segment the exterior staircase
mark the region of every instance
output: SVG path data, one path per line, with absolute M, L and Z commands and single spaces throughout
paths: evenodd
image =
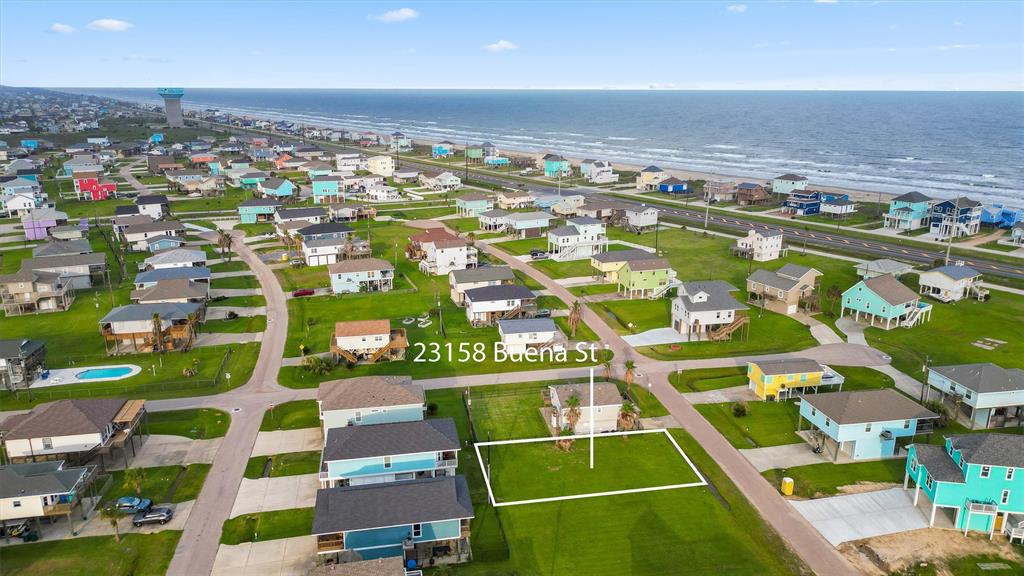
M 670 290 L 679 286 L 683 284 L 681 281 L 673 277 L 664 285 L 660 287 L 649 295 L 647 299 L 654 300 L 659 298 Z
M 928 306 L 924 307 L 917 305 L 907 315 L 900 325 L 904 327 L 912 327 L 916 325 L 924 312 L 931 308 Z
M 745 316 L 738 316 L 729 324 L 710 332 L 709 337 L 711 341 L 718 341 L 730 339 L 734 332 L 743 326 L 749 324 L 749 316 L 743 315 Z

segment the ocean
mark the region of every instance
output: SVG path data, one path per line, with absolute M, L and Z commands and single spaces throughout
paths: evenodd
M 1024 92 L 822 92 L 487 90 L 337 90 L 187 89 L 183 105 L 315 125 L 382 131 L 400 131 L 412 137 L 475 143 L 488 140 L 504 148 L 683 169 L 762 180 L 787 172 L 806 175 L 813 184 L 898 194 L 915 190 L 940 199 L 966 195 L 982 202 L 1024 206 Z M 154 89 L 70 89 L 66 91 L 160 104 Z

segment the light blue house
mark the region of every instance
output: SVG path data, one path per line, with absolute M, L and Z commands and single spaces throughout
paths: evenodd
M 169 249 L 182 247 L 186 242 L 184 238 L 176 236 L 162 235 L 146 239 L 147 250 L 152 253 L 160 252 Z
M 312 177 L 313 197 L 315 204 L 337 202 L 344 199 L 341 190 L 342 177 L 331 175 L 320 175 Z
M 931 394 L 931 389 L 939 390 L 941 399 L 969 421 L 971 428 L 994 428 L 1008 426 L 1020 426 L 1024 420 L 1024 370 L 1017 368 L 1006 369 L 991 363 L 968 364 L 930 367 L 928 372 L 926 398 Z M 1024 445 L 1024 436 L 1021 441 Z
M 551 221 L 555 219 L 554 215 L 541 211 L 533 211 L 531 212 L 516 212 L 508 214 L 506 217 L 508 231 L 519 238 L 523 238 L 540 237 L 549 226 Z
M 1001 204 L 994 204 L 983 207 L 981 215 L 981 221 L 982 225 L 993 226 L 999 228 L 1011 229 L 1018 223 L 1024 220 L 1024 209 L 1020 209 L 1007 207 Z
M 902 438 L 911 438 L 917 434 L 931 432 L 932 420 L 939 417 L 893 389 L 878 390 L 846 391 L 803 395 L 800 403 L 798 429 L 802 428 L 803 419 L 810 422 L 812 431 L 820 432 L 822 445 L 835 461 L 843 454 L 855 460 L 884 458 L 898 456 L 898 441 Z
M 394 482 L 430 477 L 455 475 L 460 445 L 454 421 L 446 418 L 381 424 L 368 424 L 327 429 L 321 460 L 321 488 Z
M 436 144 L 431 147 L 431 154 L 433 159 L 446 158 L 454 155 L 454 144 L 448 141 L 443 141 Z
M 439 558 L 448 563 L 468 560 L 471 521 L 474 515 L 468 485 L 463 476 L 445 476 L 392 483 L 320 489 L 317 493 L 312 531 L 320 559 L 337 561 L 355 551 L 363 560 L 399 556 L 420 567 Z
M 245 173 L 238 178 L 239 185 L 244 189 L 259 189 L 264 181 L 268 180 L 269 176 L 263 172 L 255 171 L 253 172 Z
M 272 221 L 276 211 L 284 205 L 281 201 L 271 198 L 257 198 L 255 199 L 246 200 L 239 204 L 238 209 L 239 216 L 241 224 L 249 224 L 267 221 Z
M 468 217 L 478 217 L 480 213 L 493 209 L 494 205 L 494 201 L 491 197 L 481 193 L 470 192 L 454 199 L 456 206 L 458 215 Z
M 165 137 L 163 133 L 153 133 L 149 138 L 149 144 L 160 144 L 164 142 Z
M 888 330 L 897 327 L 911 327 L 930 319 L 932 304 L 921 302 L 920 297 L 890 274 L 884 274 L 859 281 L 842 293 L 841 318 L 849 310 L 855 321 L 860 321 L 862 316 L 872 325 Z
M 508 166 L 510 162 L 509 158 L 500 156 L 486 156 L 484 160 L 485 165 L 496 167 L 503 167 Z
M 365 376 L 325 382 L 319 386 L 317 399 L 321 423 L 324 430 L 350 426 L 407 422 L 423 420 L 425 405 L 425 398 L 422 386 L 413 383 L 410 376 Z
M 937 522 L 966 532 L 972 530 L 992 533 L 998 530 L 1006 530 L 1008 515 L 1024 514 L 1024 444 L 1020 435 L 996 434 L 972 434 L 946 437 L 945 447 L 926 444 L 913 444 L 909 447 L 905 470 L 904 488 L 914 485 L 914 503 L 916 507 L 922 492 L 931 504 L 929 526 L 935 526 Z
M 548 154 L 543 157 L 543 167 L 544 175 L 548 177 L 568 177 L 571 173 L 571 169 L 569 160 L 559 155 L 552 154 Z
M 30 151 L 30 152 L 34 152 L 38 149 L 39 145 L 38 140 L 34 139 L 21 139 L 20 142 L 20 146 Z
M 393 288 L 394 274 L 394 266 L 386 260 L 375 258 L 351 258 L 344 260 L 336 261 L 328 265 L 328 272 L 333 294 L 338 294 L 379 291 L 388 292 Z
M 904 231 L 909 231 L 929 227 L 932 199 L 926 195 L 913 191 L 892 199 L 887 213 L 883 215 L 884 219 L 884 227 Z
M 295 185 L 290 181 L 286 179 L 276 178 L 268 178 L 259 183 L 259 190 L 265 196 L 275 197 L 279 198 L 292 196 L 296 191 Z
M 223 172 L 223 168 L 222 164 L 220 160 L 215 160 L 207 163 L 211 175 L 221 175 Z

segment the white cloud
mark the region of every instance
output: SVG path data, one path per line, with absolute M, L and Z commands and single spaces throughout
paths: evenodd
M 105 18 L 91 21 L 87 26 L 90 30 L 100 31 L 119 32 L 125 31 L 133 27 L 134 25 L 128 22 L 115 19 Z
M 744 4 L 737 4 L 735 5 L 730 5 L 726 7 L 726 10 L 733 13 L 743 13 L 747 11 L 748 6 Z
M 953 25 L 959 27 L 963 25 L 964 24 L 960 21 L 955 21 L 954 20 Z
M 377 15 L 371 16 L 371 18 L 378 21 L 387 23 L 413 20 L 419 17 L 420 13 L 416 10 L 411 8 L 402 8 L 395 10 L 391 10 Z
M 814 0 L 814 3 L 821 4 L 836 4 L 840 1 L 838 0 Z
M 515 50 L 519 48 L 518 44 L 502 39 L 494 43 L 484 46 L 484 50 L 495 53 Z
M 75 28 L 73 26 L 61 23 L 54 23 L 48 28 L 52 32 L 66 34 L 75 32 Z
M 122 59 L 126 61 L 134 61 L 154 63 L 166 63 L 170 61 L 163 57 L 154 55 L 133 53 L 123 56 Z
M 940 51 L 953 50 L 957 50 L 978 49 L 982 47 L 980 44 L 951 44 L 947 45 L 943 45 L 937 46 L 935 48 Z

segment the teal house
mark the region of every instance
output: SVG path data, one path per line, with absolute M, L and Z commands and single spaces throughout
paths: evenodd
M 571 174 L 571 169 L 569 161 L 560 155 L 548 154 L 543 157 L 543 167 L 544 175 L 548 177 L 565 177 Z
M 312 533 L 316 541 L 316 548 L 320 562 L 336 562 L 355 553 L 365 560 L 398 556 L 403 558 L 407 566 L 423 567 L 438 561 L 445 563 L 460 562 L 469 560 L 470 526 L 474 515 L 467 482 L 462 475 L 378 484 L 320 489 L 316 496 Z
M 207 163 L 211 175 L 221 175 L 223 172 L 223 168 L 222 164 L 220 160 L 214 160 Z
M 315 204 L 337 202 L 344 199 L 341 190 L 342 177 L 331 175 L 319 175 L 312 177 L 313 198 Z
M 495 203 L 491 197 L 480 193 L 475 193 L 471 192 L 456 198 L 455 201 L 458 215 L 468 217 L 477 217 L 482 213 L 492 209 Z
M 913 482 L 915 507 L 923 494 L 930 504 L 929 526 L 949 525 L 966 533 L 971 530 L 993 533 L 1010 529 L 1007 520 L 1009 515 L 1024 514 L 1024 442 L 1020 435 L 998 434 L 971 434 L 946 437 L 944 446 L 925 444 L 913 444 L 909 446 L 905 469 L 904 490 Z
M 319 386 L 317 401 L 323 430 L 351 426 L 407 422 L 423 420 L 425 407 L 425 396 L 422 386 L 414 384 L 410 376 L 365 376 L 325 382 Z
M 863 318 L 870 326 L 888 329 L 899 327 L 912 327 L 930 319 L 932 305 L 920 301 L 919 295 L 901 283 L 890 273 L 862 280 L 843 292 L 842 301 L 841 318 L 849 311 L 858 323 Z
M 257 189 L 261 186 L 263 182 L 269 178 L 268 174 L 261 172 L 250 172 L 244 174 L 239 177 L 239 185 L 244 189 Z
M 296 191 L 296 186 L 290 180 L 279 178 L 267 178 L 258 185 L 259 192 L 265 196 L 279 198 L 292 196 Z
M 436 144 L 431 147 L 431 154 L 433 159 L 445 158 L 453 156 L 455 151 L 454 144 L 448 141 L 443 141 Z
M 394 482 L 420 478 L 455 475 L 460 444 L 453 419 L 446 418 L 378 424 L 368 424 L 327 429 L 322 453 L 320 481 L 322 488 Z
M 244 201 L 238 205 L 238 211 L 241 224 L 250 224 L 260 222 L 272 222 L 276 211 L 283 206 L 282 202 L 278 200 L 269 198 L 258 198 Z
M 888 211 L 884 216 L 884 227 L 904 231 L 909 231 L 929 227 L 931 215 L 933 199 L 919 192 L 913 191 L 892 199 Z

